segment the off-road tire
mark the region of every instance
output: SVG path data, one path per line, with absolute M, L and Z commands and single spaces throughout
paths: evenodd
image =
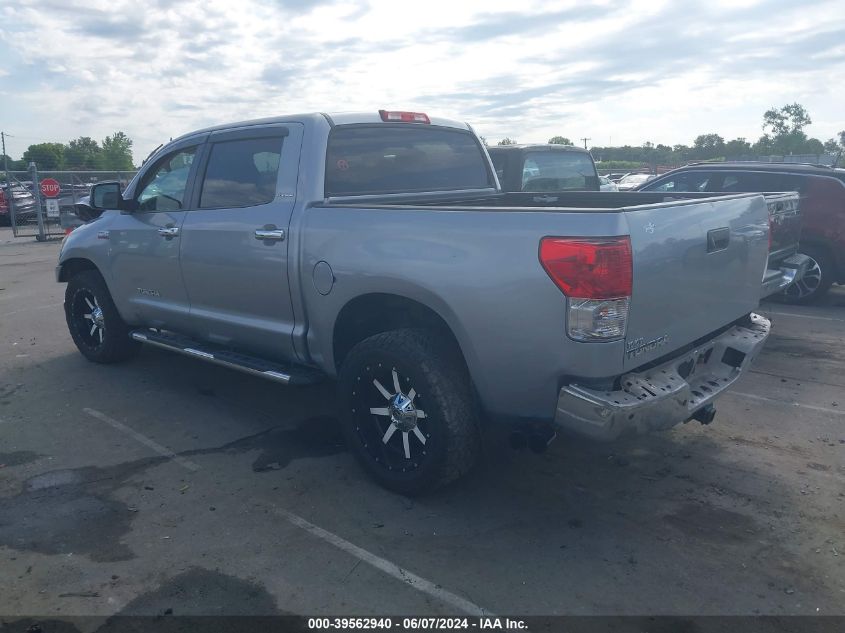
M 79 351 L 90 361 L 98 363 L 113 363 L 125 360 L 135 355 L 140 344 L 129 337 L 130 329 L 118 313 L 104 280 L 97 270 L 84 270 L 74 275 L 68 282 L 65 294 L 64 308 L 68 329 Z M 100 309 L 102 316 L 102 330 L 94 329 L 94 322 L 89 316 L 96 307 Z M 95 307 L 89 308 L 92 303 Z
M 351 450 L 367 472 L 383 487 L 405 495 L 421 495 L 456 480 L 471 470 L 478 460 L 481 446 L 478 409 L 466 368 L 458 350 L 435 330 L 399 329 L 373 335 L 354 346 L 342 363 L 338 384 L 341 427 Z M 394 368 L 400 378 L 400 392 L 415 392 L 416 407 L 425 414 L 418 427 L 428 438 L 423 445 L 416 430 L 409 433 L 405 453 L 397 453 L 404 438 L 395 429 L 389 441 L 382 440 L 391 419 L 387 414 L 372 415 L 368 407 L 383 407 L 390 403 L 374 384 L 374 375 L 385 376 L 379 381 L 394 395 L 395 389 L 389 377 Z M 407 445 L 414 451 L 409 459 Z

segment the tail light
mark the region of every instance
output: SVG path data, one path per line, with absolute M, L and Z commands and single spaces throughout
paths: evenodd
M 419 123 L 430 124 L 430 118 L 424 113 L 401 111 L 396 111 L 378 110 L 382 121 L 389 122 L 396 122 Z
M 539 256 L 541 264 L 549 276 L 568 299 L 567 333 L 572 339 L 588 341 L 605 341 L 623 338 L 625 334 L 632 284 L 632 254 L 629 236 L 601 238 L 579 238 L 549 237 L 541 239 Z

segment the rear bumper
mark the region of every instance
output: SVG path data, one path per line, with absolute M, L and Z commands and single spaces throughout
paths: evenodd
M 656 367 L 623 375 L 620 380 L 621 389 L 614 391 L 600 391 L 573 384 L 560 389 L 555 420 L 556 425 L 566 430 L 596 439 L 611 440 L 625 433 L 668 429 L 680 422 L 688 421 L 698 410 L 709 405 L 745 371 L 761 349 L 770 333 L 771 322 L 762 316 L 751 314 L 749 324 L 735 326 L 692 350 Z
M 761 298 L 764 298 L 783 290 L 793 283 L 801 280 L 804 276 L 807 270 L 810 259 L 808 256 L 801 254 L 795 254 L 785 259 L 780 263 L 780 267 L 776 269 L 767 269 L 763 281 Z

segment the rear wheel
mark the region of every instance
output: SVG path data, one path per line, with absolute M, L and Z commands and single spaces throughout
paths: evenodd
M 137 352 L 139 344 L 129 337 L 130 329 L 120 316 L 112 300 L 104 280 L 97 270 L 84 270 L 73 276 L 69 281 L 66 289 L 64 306 L 67 325 L 74 342 L 81 353 L 90 361 L 100 363 L 113 363 L 129 358 Z
M 826 295 L 833 282 L 833 266 L 831 258 L 823 249 L 813 246 L 801 247 L 800 252 L 808 256 L 811 260 L 804 276 L 801 280 L 792 284 L 783 291 L 782 296 L 787 303 L 798 304 L 806 304 L 816 302 Z
M 370 475 L 384 487 L 408 495 L 421 494 L 453 481 L 469 471 L 477 461 L 480 449 L 477 411 L 466 370 L 457 352 L 444 344 L 434 331 L 403 329 L 377 334 L 360 342 L 352 349 L 342 365 L 338 383 L 343 431 L 354 454 Z

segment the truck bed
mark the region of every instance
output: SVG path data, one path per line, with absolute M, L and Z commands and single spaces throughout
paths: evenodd
M 336 283 L 331 295 L 305 307 L 309 315 L 332 314 L 356 294 L 398 292 L 437 311 L 456 335 L 482 398 L 494 411 L 530 417 L 549 417 L 548 400 L 565 382 L 596 383 L 615 378 L 708 336 L 748 315 L 757 307 L 768 250 L 768 213 L 764 197 L 754 194 L 719 196 L 692 194 L 688 199 L 665 201 L 665 194 L 587 192 L 564 194 L 556 202 L 534 194 L 481 195 L 428 198 L 417 195 L 389 205 L 395 197 L 313 205 L 304 216 L 303 269 L 312 270 L 321 259 L 332 263 Z M 541 239 L 552 236 L 595 238 L 629 235 L 633 258 L 633 284 L 625 339 L 611 342 L 578 343 L 567 338 L 567 299 L 548 277 L 537 255 Z M 321 347 L 308 343 L 321 365 L 330 365 L 332 350 Z M 331 329 L 333 323 L 318 316 L 313 330 Z

